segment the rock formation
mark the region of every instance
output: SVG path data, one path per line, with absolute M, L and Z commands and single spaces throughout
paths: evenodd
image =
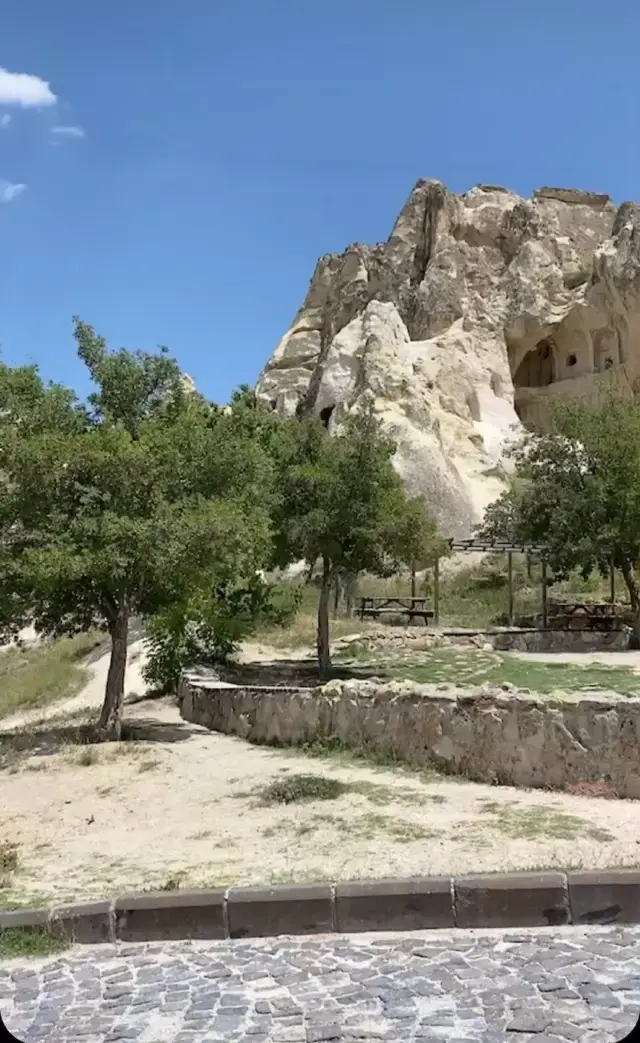
M 544 424 L 550 397 L 558 393 L 592 396 L 603 383 L 614 380 L 629 391 L 635 388 L 640 366 L 640 207 L 630 202 L 616 208 L 608 196 L 570 189 L 542 187 L 526 200 L 501 187 L 483 184 L 458 197 L 438 181 L 419 180 L 385 244 L 370 246 L 354 243 L 342 255 L 327 254 L 319 260 L 303 305 L 258 380 L 257 396 L 282 413 L 318 413 L 331 430 L 364 395 L 373 395 L 380 414 L 397 442 L 396 465 L 411 493 L 424 492 L 447 535 L 468 536 L 488 504 L 505 488 L 504 449 L 523 424 Z

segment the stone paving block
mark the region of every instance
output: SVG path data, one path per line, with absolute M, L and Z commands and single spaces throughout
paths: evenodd
M 537 873 L 491 874 L 455 878 L 456 925 L 461 928 L 500 927 L 528 927 L 566 924 L 569 919 L 569 913 L 564 874 L 555 872 Z
M 593 871 L 578 871 L 568 873 L 569 899 L 574 923 L 582 925 L 616 923 L 640 923 L 640 869 L 617 869 L 612 871 L 603 870 Z
M 225 938 L 224 910 L 225 890 L 200 890 L 150 894 L 118 898 L 115 903 L 116 935 L 118 940 L 126 942 L 189 939 L 204 940 L 221 939 Z
M 341 932 L 382 931 L 397 931 L 432 928 L 450 928 L 454 926 L 454 917 L 450 877 L 434 877 L 429 878 L 402 880 L 375 880 L 340 883 L 336 884 L 336 907 L 337 929 Z
M 268 887 L 233 887 L 228 891 L 227 908 L 230 938 L 236 938 L 287 935 L 305 935 L 317 933 L 330 933 L 333 929 L 333 906 L 331 884 L 310 884 L 306 885 Z
M 533 929 L 519 937 L 500 931 L 441 931 L 409 940 L 407 935 L 276 937 L 243 941 L 186 941 L 73 948 L 36 961 L 12 960 L 0 967 L 2 1017 L 9 1031 L 23 1041 L 97 1043 L 137 1040 L 146 1043 L 405 1043 L 572 1043 L 623 1040 L 637 1021 L 640 1002 L 634 988 L 640 942 L 640 927 L 617 927 Z M 579 983 L 569 1000 L 554 988 L 574 968 L 582 979 L 591 971 L 595 980 Z M 481 963 L 489 987 L 479 991 L 465 972 Z M 365 1006 L 354 1008 L 349 1001 L 353 993 L 368 995 Z M 89 999 L 84 985 L 90 978 L 98 987 Z M 535 983 L 528 976 L 534 955 L 538 969 Z M 301 961 L 308 970 L 303 983 L 296 975 Z M 248 964 L 261 975 L 244 981 Z M 273 981 L 265 995 L 264 982 Z

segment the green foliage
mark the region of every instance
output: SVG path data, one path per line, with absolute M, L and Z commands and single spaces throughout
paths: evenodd
M 349 414 L 338 434 L 329 436 L 318 420 L 308 420 L 283 428 L 276 449 L 279 494 L 274 510 L 278 564 L 304 559 L 311 565 L 322 559 L 322 577 L 318 613 L 318 653 L 321 672 L 329 667 L 328 607 L 331 584 L 335 576 L 354 577 L 365 571 L 381 576 L 391 576 L 403 562 L 426 558 L 433 552 L 437 540 L 435 528 L 421 499 L 407 500 L 400 477 L 393 467 L 394 443 L 384 432 L 372 404 L 368 402 L 360 411 Z
M 331 563 L 331 570 L 354 576 L 364 571 L 390 576 L 411 548 L 403 546 L 403 538 L 408 534 L 407 503 L 401 480 L 390 462 L 396 447 L 382 432 L 381 424 L 371 407 L 347 416 L 343 429 L 337 435 L 329 436 L 317 420 L 298 423 L 284 446 L 280 445 L 280 493 L 277 516 L 280 532 L 281 563 L 303 559 L 312 564 L 321 558 Z M 413 521 L 418 515 L 419 503 L 410 500 Z
M 527 433 L 514 451 L 516 470 L 514 486 L 487 512 L 482 534 L 542 544 L 548 546 L 548 559 L 557 576 L 565 576 L 572 569 L 579 569 L 586 578 L 594 569 L 606 574 L 612 564 L 621 571 L 627 584 L 633 607 L 640 611 L 640 596 L 634 570 L 640 554 L 640 403 L 609 392 L 593 405 L 570 400 L 558 402 L 553 412 L 553 425 L 548 433 Z
M 260 625 L 283 626 L 297 611 L 301 596 L 301 589 L 290 586 L 280 587 L 267 583 L 256 573 L 246 586 L 221 586 L 212 591 L 196 592 L 184 601 L 175 603 L 147 620 L 148 662 L 144 672 L 145 680 L 157 690 L 175 691 L 181 674 L 187 666 L 213 666 L 227 662 L 242 641 Z
M 158 354 L 122 349 L 109 353 L 104 338 L 96 335 L 92 327 L 74 317 L 74 334 L 78 347 L 78 356 L 85 364 L 98 389 L 87 398 L 93 409 L 95 418 L 101 421 L 122 424 L 134 438 L 143 421 L 155 415 L 163 407 L 168 407 L 175 399 L 184 396 L 180 370 L 176 361 L 170 357 L 166 348 L 160 348 Z
M 156 615 L 186 601 L 204 586 L 231 587 L 248 582 L 267 562 L 271 552 L 270 514 L 273 496 L 273 462 L 263 445 L 249 439 L 238 415 L 213 408 L 183 387 L 177 364 L 163 351 L 156 355 L 122 350 L 111 353 L 90 327 L 76 319 L 78 350 L 97 386 L 86 408 L 66 389 L 43 383 L 34 369 L 0 367 L 0 436 L 4 481 L 0 489 L 0 602 L 5 632 L 31 621 L 40 632 L 53 635 L 72 634 L 95 627 L 109 630 L 114 646 L 101 722 L 106 731 L 118 735 L 129 618 Z
M 401 563 L 418 570 L 424 570 L 435 564 L 435 560 L 450 555 L 450 545 L 439 532 L 436 521 L 429 512 L 427 503 L 423 495 L 406 500 L 391 524 L 389 534 L 391 545 L 395 547 L 395 555 Z

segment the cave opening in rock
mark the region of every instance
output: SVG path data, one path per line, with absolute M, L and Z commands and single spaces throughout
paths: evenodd
M 555 381 L 556 377 L 553 344 L 550 338 L 545 338 L 526 354 L 515 371 L 513 378 L 515 388 L 525 388 L 546 387 Z
M 331 417 L 335 408 L 335 404 L 324 408 L 320 411 L 319 416 L 322 423 L 325 428 L 328 428 Z

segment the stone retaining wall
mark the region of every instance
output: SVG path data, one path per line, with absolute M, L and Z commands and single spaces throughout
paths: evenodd
M 516 651 L 536 653 L 555 653 L 559 652 L 578 653 L 609 651 L 627 651 L 630 647 L 632 632 L 627 626 L 608 632 L 583 630 L 523 629 L 512 628 L 492 633 L 487 639 L 494 649 L 500 651 Z M 457 643 L 454 638 L 451 643 Z
M 579 697 L 546 698 L 507 686 L 457 689 L 448 685 L 417 685 L 410 682 L 334 681 L 320 688 L 268 688 L 215 685 L 194 676 L 184 676 L 178 689 L 183 719 L 257 743 L 295 745 L 332 738 L 351 748 L 365 748 L 415 764 L 429 766 L 477 781 L 534 788 L 566 789 L 585 783 L 604 783 L 603 790 L 613 796 L 640 798 L 640 700 L 602 691 Z
M 418 650 L 453 646 L 538 653 L 554 653 L 561 652 L 580 653 L 606 651 L 627 651 L 631 645 L 632 631 L 627 625 L 611 632 L 593 631 L 540 629 L 535 627 L 495 627 L 482 629 L 458 628 L 433 629 L 429 628 L 388 626 L 383 629 L 368 631 L 340 639 L 334 643 L 334 647 L 344 653 L 348 653 L 349 646 L 354 643 L 373 649 L 398 647 Z

